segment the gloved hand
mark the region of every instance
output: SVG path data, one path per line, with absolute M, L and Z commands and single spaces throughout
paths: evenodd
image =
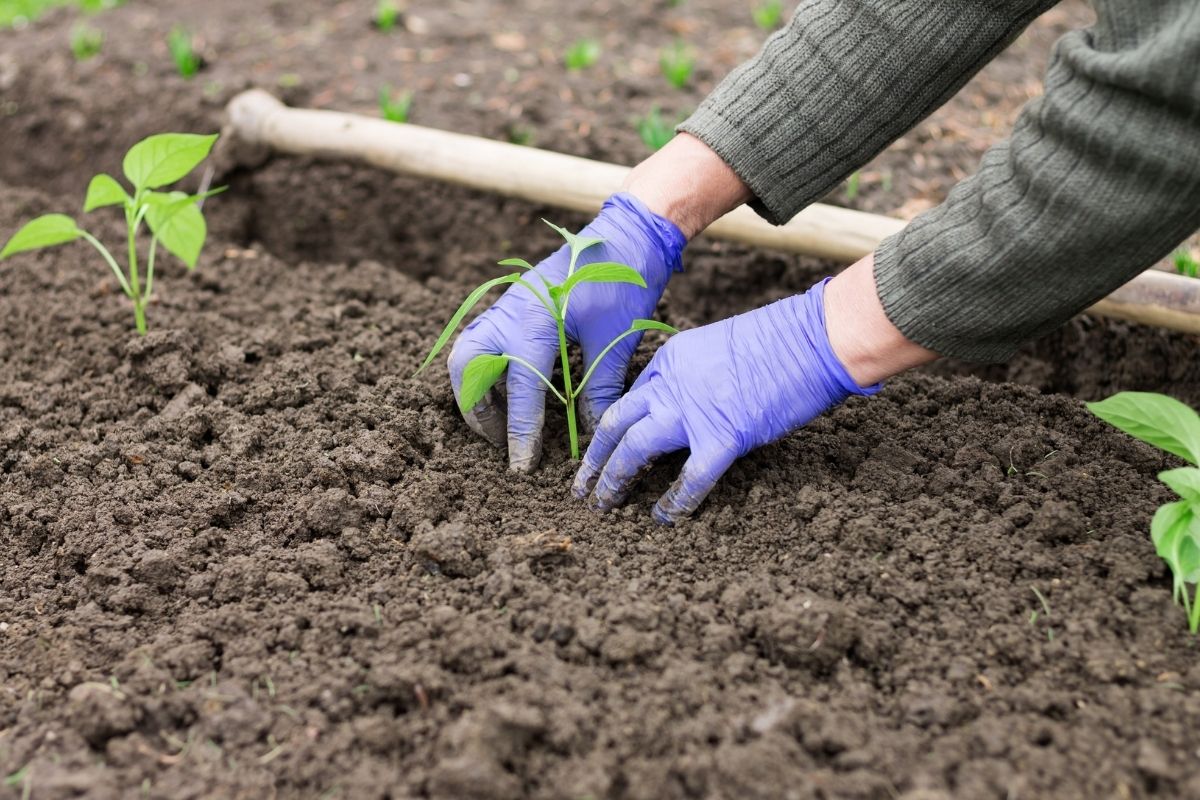
M 565 328 L 569 341 L 580 346 L 586 366 L 637 318 L 651 318 L 672 272 L 681 270 L 681 254 L 687 240 L 673 223 L 650 212 L 636 197 L 624 193 L 611 196 L 593 222 L 580 232 L 581 236 L 602 238 L 604 243 L 584 250 L 575 267 L 608 260 L 629 265 L 642 275 L 648 287 L 614 283 L 580 283 L 571 293 Z M 479 354 L 509 354 L 525 360 L 549 377 L 559 356 L 558 334 L 553 318 L 527 288 L 513 284 L 494 305 L 468 325 L 455 343 L 447 363 L 456 399 L 467 363 Z M 546 387 L 528 368 L 513 362 L 508 369 L 505 400 L 494 388 L 464 417 L 470 428 L 497 446 L 508 446 L 510 468 L 527 473 L 535 468 L 541 457 Z M 628 363 L 642 336 L 636 333 L 624 339 L 600 363 L 580 398 L 580 417 L 586 431 L 592 429 L 623 389 Z M 567 278 L 570 249 L 565 245 L 533 270 L 554 285 Z M 525 277 L 533 286 L 542 286 L 536 274 Z
M 882 384 L 860 389 L 850 377 L 830 346 L 825 324 L 824 291 L 828 278 L 805 293 L 716 323 L 677 334 L 661 347 L 629 391 L 603 416 L 578 471 L 572 491 L 581 500 L 591 492 L 594 506 L 604 511 L 623 503 L 630 490 L 655 458 L 686 447 L 691 452 L 677 480 L 659 500 L 652 513 L 656 521 L 670 525 L 694 512 L 732 462 L 753 449 L 780 438 L 851 396 L 877 393 Z

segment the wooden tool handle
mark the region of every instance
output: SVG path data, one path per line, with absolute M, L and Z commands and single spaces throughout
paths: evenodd
M 296 155 L 309 155 L 362 161 L 387 170 L 583 212 L 596 212 L 606 198 L 619 189 L 629 169 L 621 166 L 484 138 L 339 112 L 291 109 L 263 90 L 251 90 L 234 97 L 227 108 L 231 131 L 242 142 Z M 814 203 L 785 225 L 773 227 L 744 206 L 724 216 L 704 232 L 708 236 L 844 262 L 854 261 L 873 251 L 883 239 L 905 227 L 903 220 Z M 1152 271 L 1142 274 L 1088 311 L 1191 333 L 1200 333 L 1200 280 Z

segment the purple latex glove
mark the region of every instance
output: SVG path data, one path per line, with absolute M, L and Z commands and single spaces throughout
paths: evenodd
M 883 386 L 858 387 L 832 351 L 826 330 L 824 308 L 825 280 L 805 293 L 710 325 L 677 334 L 661 347 L 628 393 L 609 409 L 599 424 L 576 477 L 573 492 L 581 499 L 591 493 L 594 506 L 604 511 L 623 503 L 632 487 L 657 457 L 686 447 L 691 453 L 676 481 L 654 506 L 653 517 L 668 525 L 693 513 L 733 461 L 755 448 L 781 438 L 852 395 L 870 395 Z
M 648 288 L 618 283 L 582 283 L 571 292 L 566 323 L 567 339 L 580 346 L 586 366 L 616 337 L 627 330 L 634 319 L 651 318 L 672 272 L 681 269 L 681 254 L 687 240 L 673 223 L 650 212 L 637 198 L 623 192 L 608 199 L 596 219 L 578 235 L 604 239 L 604 243 L 582 251 L 575 268 L 604 260 L 627 264 L 642 274 Z M 467 362 L 481 354 L 506 354 L 522 358 L 549 377 L 559 357 L 558 333 L 552 317 L 528 289 L 514 284 L 486 311 L 467 326 L 454 345 L 447 362 L 456 399 Z M 497 446 L 508 446 L 510 468 L 528 473 L 536 466 L 541 457 L 546 387 L 528 368 L 514 362 L 508 368 L 505 397 L 493 388 L 465 417 L 470 428 Z M 623 339 L 601 362 L 581 395 L 579 409 L 584 430 L 591 430 L 623 390 L 628 363 L 641 338 L 640 332 Z M 552 284 L 561 283 L 567 276 L 570 251 L 565 245 L 534 269 Z M 533 276 L 526 276 L 535 287 L 542 283 Z

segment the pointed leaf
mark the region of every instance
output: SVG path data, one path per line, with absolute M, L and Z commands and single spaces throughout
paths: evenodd
M 643 319 L 635 319 L 631 324 L 631 330 L 636 331 L 657 330 L 672 335 L 679 333 L 679 330 L 667 324 L 655 320 Z
M 567 295 L 577 284 L 585 282 L 598 283 L 627 283 L 646 288 L 645 279 L 635 270 L 630 266 L 613 262 L 600 262 L 582 266 L 566 279 L 562 285 L 562 295 Z
M 486 282 L 471 292 L 454 314 L 439 336 L 430 352 L 419 368 L 414 373 L 414 377 L 422 372 L 445 346 L 462 320 L 475 304 L 492 288 L 499 285 L 515 283 L 520 277 L 520 273 L 513 273 Z
M 532 270 L 535 268 L 531 264 L 523 259 L 517 258 L 508 258 L 498 262 L 499 265 L 506 266 L 513 266 L 522 268 L 528 270 Z
M 1190 407 L 1175 399 L 1161 394 L 1138 392 L 1121 392 L 1102 401 L 1087 404 L 1088 409 L 1097 416 L 1132 436 L 1176 455 L 1195 465 L 1200 464 L 1200 417 Z
M 118 181 L 106 174 L 100 174 L 93 177 L 88 188 L 84 208 L 85 213 L 90 212 L 98 208 L 123 204 L 130 199 L 127 193 Z
M 574 256 L 576 256 L 591 247 L 604 242 L 604 238 L 587 237 L 583 237 L 573 233 L 544 219 L 543 220 L 546 224 L 560 234 L 567 242 Z
M 190 269 L 194 269 L 207 236 L 206 222 L 194 198 L 181 192 L 175 192 L 168 195 L 157 194 L 156 201 L 148 203 L 145 221 L 163 246 L 187 265 Z M 169 202 L 162 202 L 163 197 L 169 198 Z
M 1194 507 L 1200 507 L 1200 469 L 1192 467 L 1184 467 L 1158 473 L 1159 479 Z
M 32 220 L 15 233 L 0 253 L 0 259 L 19 253 L 71 242 L 81 237 L 82 233 L 72 218 L 61 214 L 49 214 Z
M 461 385 L 459 389 L 459 408 L 465 415 L 477 404 L 505 371 L 509 362 L 509 357 L 505 355 L 485 355 L 475 356 L 464 369 Z
M 208 156 L 219 135 L 214 134 L 206 136 L 191 134 L 167 133 L 152 136 L 135 145 L 125 156 L 123 167 L 126 176 L 136 189 L 156 188 L 173 183 L 183 178 Z

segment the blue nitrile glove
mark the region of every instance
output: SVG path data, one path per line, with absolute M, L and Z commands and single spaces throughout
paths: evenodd
M 609 409 L 597 428 L 575 479 L 574 494 L 580 499 L 592 492 L 592 504 L 604 511 L 620 504 L 654 458 L 686 447 L 691 452 L 677 480 L 658 501 L 652 514 L 658 522 L 670 524 L 693 513 L 731 463 L 751 450 L 785 436 L 851 396 L 877 393 L 881 384 L 864 389 L 856 385 L 831 348 L 825 326 L 824 291 L 828 278 L 805 293 L 719 322 L 677 334 L 660 348 L 628 393 Z
M 579 235 L 604 239 L 604 243 L 581 252 L 576 267 L 605 260 L 627 264 L 642 274 L 648 288 L 622 283 L 580 283 L 571 293 L 566 322 L 568 340 L 580 346 L 586 366 L 616 337 L 627 330 L 634 319 L 651 318 L 672 272 L 681 269 L 681 254 L 687 240 L 673 223 L 650 212 L 637 198 L 623 192 L 608 199 L 597 217 Z M 467 363 L 479 354 L 508 354 L 525 360 L 549 377 L 560 354 L 554 319 L 528 289 L 513 284 L 496 303 L 465 328 L 452 349 L 447 363 L 456 398 Z M 533 470 L 541 457 L 546 387 L 528 368 L 514 362 L 509 366 L 506 384 L 507 421 L 504 398 L 494 389 L 464 417 L 470 428 L 497 446 L 508 446 L 510 468 L 525 472 Z M 600 363 L 580 398 L 581 422 L 589 431 L 623 391 L 628 363 L 641 338 L 640 332 L 623 339 Z M 570 249 L 565 245 L 533 270 L 554 285 L 567 278 Z M 526 276 L 535 287 L 541 284 L 536 277 Z

